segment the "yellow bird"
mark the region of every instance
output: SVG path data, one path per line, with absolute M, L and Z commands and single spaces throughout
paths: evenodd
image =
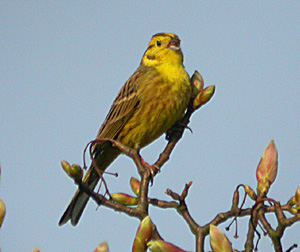
M 108 114 L 97 135 L 96 139 L 105 138 L 114 139 L 131 148 L 139 149 L 149 144 L 159 137 L 181 119 L 188 105 L 191 98 L 192 90 L 190 82 L 190 78 L 183 65 L 183 56 L 180 46 L 180 40 L 177 35 L 169 33 L 158 33 L 153 36 L 143 56 L 140 64 L 138 68 L 122 87 L 112 105 Z M 70 219 L 72 225 L 76 225 L 78 222 L 89 199 L 89 196 L 78 189 L 60 220 L 58 225 L 63 225 Z M 103 142 L 96 145 L 93 151 L 94 158 L 100 171 L 104 171 L 117 157 L 121 152 L 109 142 Z M 100 178 L 95 168 L 91 165 L 83 180 L 91 189 L 95 188 Z

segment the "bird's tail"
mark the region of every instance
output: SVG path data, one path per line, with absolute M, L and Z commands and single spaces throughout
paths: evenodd
M 59 225 L 62 226 L 70 220 L 73 226 L 77 225 L 80 218 L 89 199 L 89 196 L 85 193 L 77 189 L 77 190 L 70 203 L 59 221 Z M 101 150 L 97 150 L 97 152 L 95 155 L 95 159 L 99 170 L 104 171 L 114 160 L 121 152 L 116 148 L 112 147 L 110 143 L 107 142 L 101 146 Z M 93 191 L 100 179 L 100 178 L 92 164 L 82 181 Z

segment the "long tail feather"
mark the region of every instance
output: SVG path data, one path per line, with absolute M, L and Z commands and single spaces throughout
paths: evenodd
M 71 225 L 76 226 L 80 218 L 87 203 L 89 199 L 89 196 L 83 192 L 82 192 L 78 189 L 75 194 L 66 210 L 61 218 L 59 222 L 60 227 L 61 226 L 68 222 L 70 219 L 71 221 Z M 90 189 L 93 190 L 97 184 L 99 180 L 99 179 L 96 180 L 92 182 L 89 186 Z

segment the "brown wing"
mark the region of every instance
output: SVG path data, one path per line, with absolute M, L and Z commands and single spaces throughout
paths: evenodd
M 146 74 L 149 68 L 144 66 L 140 66 L 136 71 L 127 81 L 122 87 L 113 103 L 107 116 L 98 133 L 97 138 L 108 138 L 112 139 L 116 137 L 126 123 L 132 115 L 139 104 L 139 88 L 138 90 L 139 85 L 143 79 L 142 77 Z

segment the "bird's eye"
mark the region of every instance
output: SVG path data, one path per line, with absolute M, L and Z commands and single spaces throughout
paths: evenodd
M 157 41 L 156 44 L 158 47 L 161 46 L 161 42 L 159 41 Z

